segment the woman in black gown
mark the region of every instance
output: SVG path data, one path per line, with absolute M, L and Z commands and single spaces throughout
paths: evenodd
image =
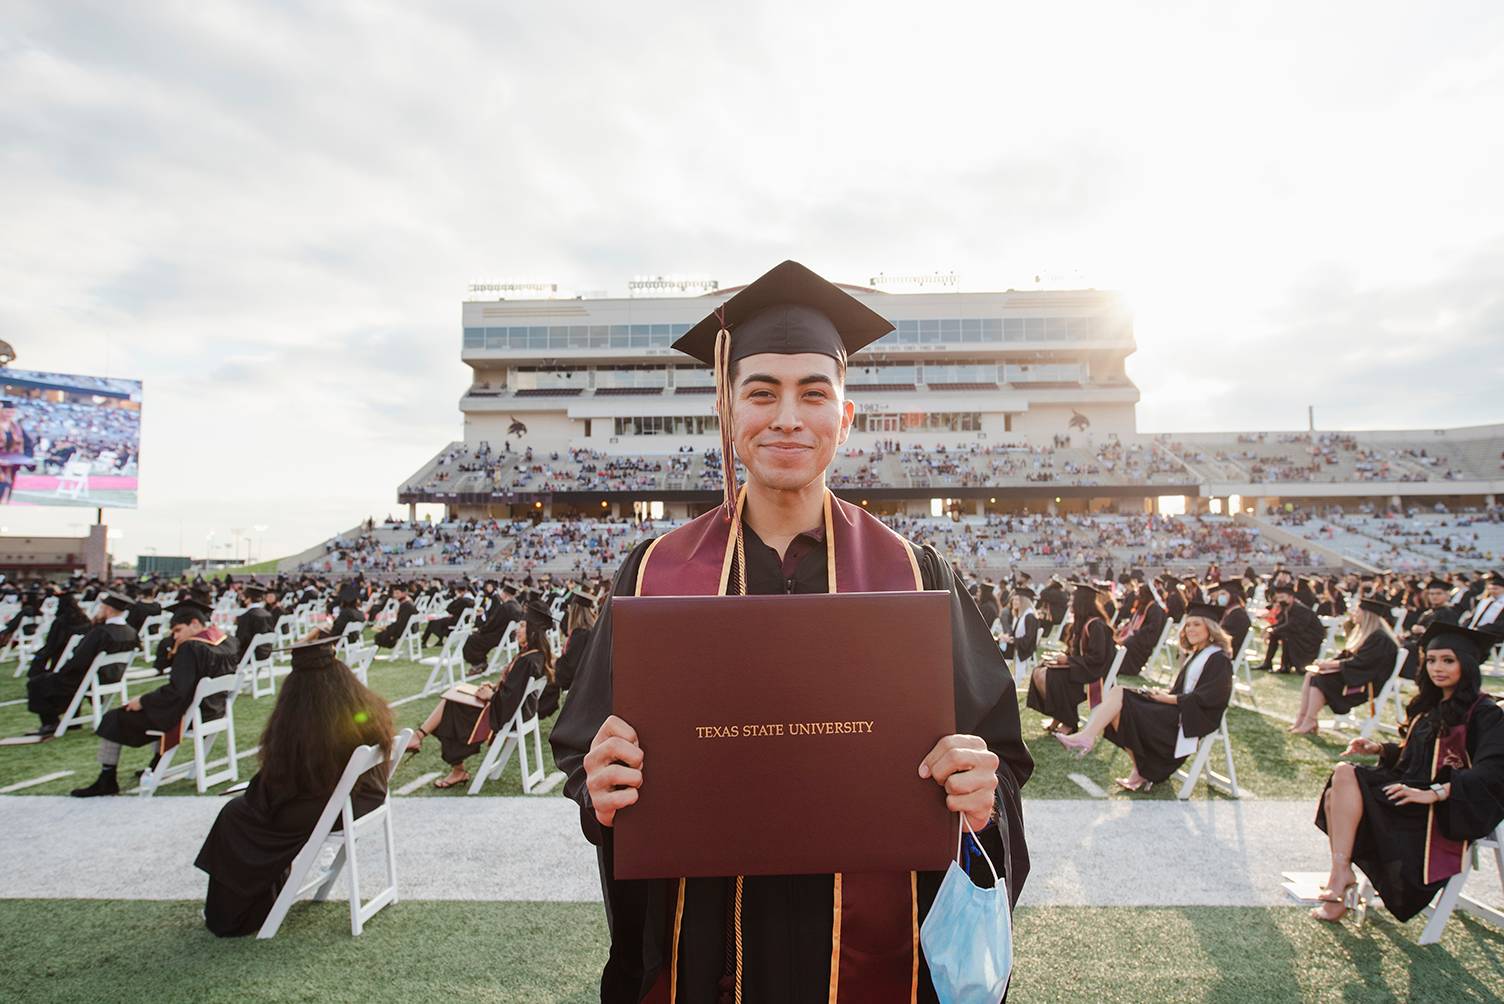
M 1504 713 L 1491 697 L 1481 693 L 1481 663 L 1496 637 L 1452 624 L 1432 624 L 1422 642 L 1425 658 L 1417 695 L 1408 703 L 1402 743 L 1382 743 L 1355 738 L 1343 755 L 1379 756 L 1377 766 L 1338 763 L 1317 806 L 1316 825 L 1330 838 L 1331 868 L 1322 904 L 1311 912 L 1316 919 L 1336 923 L 1356 904 L 1357 887 L 1353 866 L 1360 866 L 1394 916 L 1403 922 L 1421 912 L 1460 867 L 1465 842 L 1489 836 L 1504 819 Z
M 407 749 L 410 754 L 420 752 L 423 738 L 431 734 L 440 740 L 442 760 L 450 766 L 449 774 L 434 781 L 434 788 L 446 789 L 463 784 L 472 778 L 464 765 L 466 760 L 480 751 L 489 735 L 504 729 L 522 704 L 527 684 L 534 678 L 546 676 L 551 683 L 555 678 L 554 660 L 547 633 L 555 625 L 548 605 L 536 597 L 528 602 L 516 636 L 520 652 L 503 670 L 497 684 L 482 684 L 473 696 L 486 704 L 484 708 L 456 700 L 442 699 L 414 735 Z M 476 732 L 483 713 L 490 731 L 483 737 Z
M 244 793 L 228 802 L 220 812 L 194 863 L 210 876 L 204 911 L 206 927 L 221 938 L 257 933 L 279 894 L 289 866 L 307 841 L 357 746 L 375 744 L 387 754 L 380 765 L 360 777 L 351 795 L 357 816 L 381 805 L 387 796 L 387 763 L 393 736 L 393 720 L 386 701 L 361 683 L 333 653 L 337 637 L 299 643 L 292 647 L 292 670 L 281 689 L 259 743 L 260 768 Z
M 1135 597 L 1132 615 L 1127 623 L 1119 632 L 1115 640 L 1125 647 L 1125 656 L 1118 675 L 1139 675 L 1157 647 L 1167 620 L 1167 615 L 1150 586 L 1144 584 L 1139 586 Z
M 1233 680 L 1229 640 L 1219 623 L 1220 608 L 1206 604 L 1189 604 L 1179 634 L 1179 650 L 1185 654 L 1180 671 L 1169 691 L 1145 688 L 1131 690 L 1119 685 L 1110 689 L 1078 735 L 1056 737 L 1063 745 L 1083 756 L 1093 748 L 1100 735 L 1129 753 L 1134 766 L 1128 777 L 1117 779 L 1118 786 L 1132 792 L 1149 791 L 1153 784 L 1169 778 L 1195 750 L 1199 739 L 1217 730 L 1232 696 Z
M 1317 734 L 1318 717 L 1323 707 L 1328 705 L 1336 714 L 1344 714 L 1359 705 L 1373 700 L 1395 670 L 1399 649 L 1389 624 L 1391 610 L 1386 602 L 1363 598 L 1354 614 L 1353 629 L 1349 631 L 1346 648 L 1333 659 L 1315 662 L 1315 669 L 1306 673 L 1302 689 L 1302 711 L 1288 731 L 1295 734 Z
M 563 694 L 572 686 L 580 661 L 587 646 L 597 617 L 597 601 L 592 595 L 572 590 L 566 602 L 564 649 L 557 662 L 550 681 L 540 696 L 538 711 L 539 717 L 546 719 L 557 711 Z
M 1088 687 L 1104 680 L 1110 670 L 1116 651 L 1103 607 L 1101 594 L 1090 585 L 1077 584 L 1072 597 L 1072 623 L 1069 627 L 1065 654 L 1053 662 L 1037 667 L 1033 672 L 1027 698 L 1027 706 L 1047 716 L 1045 731 L 1074 732 L 1079 724 L 1078 706 L 1086 698 Z

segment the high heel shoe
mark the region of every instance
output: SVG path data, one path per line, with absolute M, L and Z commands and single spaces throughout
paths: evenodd
M 1152 790 L 1153 782 L 1143 778 L 1137 785 L 1130 782 L 1129 778 L 1119 778 L 1114 781 L 1115 785 L 1122 789 L 1131 793 L 1146 793 Z
M 428 733 L 420 727 L 416 729 L 404 752 L 403 758 L 403 762 L 409 760 L 421 751 L 421 744 L 422 740 Z
M 1094 740 L 1080 740 L 1072 741 L 1075 736 L 1058 733 L 1053 733 L 1055 737 L 1065 749 L 1073 753 L 1076 759 L 1083 759 L 1094 747 Z
M 1343 909 L 1334 916 L 1327 916 L 1320 906 L 1309 911 L 1312 918 L 1327 923 L 1336 924 L 1341 922 L 1349 912 L 1357 913 L 1360 925 L 1366 917 L 1366 905 L 1359 894 L 1359 885 L 1355 880 L 1345 886 L 1340 896 L 1335 896 L 1329 893 L 1318 898 L 1324 903 L 1339 903 Z

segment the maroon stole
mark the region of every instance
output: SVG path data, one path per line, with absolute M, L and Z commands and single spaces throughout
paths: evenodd
M 1422 883 L 1427 884 L 1446 880 L 1461 872 L 1463 857 L 1467 852 L 1467 841 L 1454 840 L 1443 833 L 1436 812 L 1436 802 L 1428 807 L 1427 835 Z M 1480 694 L 1462 724 L 1447 729 L 1438 736 L 1433 752 L 1433 759 L 1430 776 L 1434 784 L 1440 769 L 1450 761 L 1454 771 L 1472 766 L 1466 748 L 1466 732 L 1474 711 L 1489 697 Z
M 835 874 L 833 881 L 832 952 L 828 1001 L 832 1004 L 911 1002 L 917 997 L 920 950 L 916 874 Z M 829 592 L 875 592 L 920 590 L 924 588 L 917 563 L 908 542 L 863 509 L 839 499 L 826 490 L 824 512 Z M 653 541 L 638 568 L 635 595 L 726 595 L 737 542 L 720 506 Z M 681 878 L 676 887 L 667 1000 L 675 1001 L 685 883 Z M 743 949 L 738 938 L 735 948 L 736 982 L 739 996 Z M 737 499 L 738 519 L 747 499 L 744 487 Z
M 491 702 L 487 701 L 480 709 L 480 713 L 467 741 L 470 744 L 483 744 L 490 740 L 495 731 L 490 722 L 489 708 Z M 492 700 L 496 698 L 502 684 L 520 656 L 526 653 L 520 652 L 503 670 L 494 689 Z
M 164 731 L 159 740 L 159 755 L 164 754 L 169 750 L 176 747 L 182 741 L 183 723 L 181 718 L 169 729 Z M 199 641 L 212 646 L 217 646 L 225 640 L 226 636 L 218 627 L 211 625 L 198 633 L 185 639 L 184 643 L 191 641 Z

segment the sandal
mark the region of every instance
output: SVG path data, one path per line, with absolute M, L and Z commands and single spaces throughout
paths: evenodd
M 1117 778 L 1114 782 L 1119 788 L 1132 793 L 1148 793 L 1152 788 L 1153 782 L 1146 779 L 1141 779 L 1138 784 L 1132 784 L 1128 778 Z
M 410 759 L 421 751 L 421 747 L 422 739 L 428 734 L 423 728 L 419 727 L 415 732 L 404 752 L 404 761 Z
M 446 790 L 455 786 L 463 784 L 471 780 L 471 776 L 468 772 L 464 772 L 461 777 L 450 780 L 448 777 L 438 779 L 433 782 L 433 787 L 440 790 Z
M 1324 913 L 1322 907 L 1316 907 L 1309 911 L 1311 918 L 1327 923 L 1336 924 L 1341 922 L 1349 912 L 1358 911 L 1361 905 L 1359 894 L 1359 887 L 1355 881 L 1347 885 L 1340 896 L 1333 895 L 1329 890 L 1325 895 L 1318 896 L 1318 900 L 1323 903 L 1336 903 L 1341 905 L 1342 909 L 1334 916 L 1329 916 Z

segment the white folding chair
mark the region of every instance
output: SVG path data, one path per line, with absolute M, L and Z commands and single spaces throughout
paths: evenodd
M 1217 730 L 1199 739 L 1196 751 L 1188 769 L 1183 767 L 1174 774 L 1175 778 L 1182 782 L 1177 794 L 1179 800 L 1189 799 L 1197 781 L 1204 775 L 1209 786 L 1235 799 L 1241 799 L 1241 792 L 1238 786 L 1231 748 L 1227 717 L 1225 711 Z M 1223 746 L 1227 775 L 1218 774 L 1211 769 L 1208 762 L 1213 748 L 1219 741 Z
M 1429 918 L 1419 940 L 1420 945 L 1434 944 L 1439 941 L 1448 920 L 1454 911 L 1460 909 L 1504 929 L 1504 912 L 1481 901 L 1463 894 L 1467 879 L 1477 867 L 1480 849 L 1492 852 L 1500 885 L 1500 895 L 1504 898 L 1504 823 L 1488 837 L 1474 842 L 1463 855 L 1462 870 L 1448 881 L 1432 906 L 1427 908 Z
M 116 697 L 123 704 L 128 701 L 128 682 L 125 676 L 136 656 L 136 650 L 110 654 L 101 653 L 95 657 L 60 720 L 55 733 L 55 737 L 62 737 L 68 728 L 77 725 L 90 724 L 96 731 L 107 707 L 107 698 Z M 101 671 L 116 666 L 120 666 L 120 678 L 114 682 L 100 682 Z M 81 706 L 85 698 L 90 699 L 91 707 L 89 714 L 82 713 Z
M 284 616 L 275 623 L 273 631 L 274 641 L 273 658 L 278 665 L 291 665 L 291 652 L 287 650 L 300 639 L 300 634 L 295 616 Z
M 536 712 L 535 698 L 542 693 L 548 683 L 545 675 L 530 680 L 524 691 L 522 702 L 504 728 L 493 735 L 480 768 L 473 776 L 468 794 L 473 795 L 479 792 L 487 780 L 500 777 L 514 750 L 518 753 L 523 793 L 531 793 L 545 778 L 541 742 L 541 732 Z M 527 742 L 530 735 L 534 748 L 534 764 L 529 768 Z M 528 714 L 531 705 L 532 713 Z
M 223 781 L 239 781 L 237 749 L 233 716 L 233 704 L 240 691 L 238 673 L 199 679 L 193 701 L 181 721 L 179 742 L 162 754 L 155 766 L 145 772 L 140 779 L 140 796 L 149 798 L 161 785 L 189 777 L 194 778 L 199 795 Z M 203 702 L 214 695 L 225 695 L 224 715 L 216 719 L 204 719 Z M 226 739 L 226 755 L 222 768 L 216 772 L 210 759 L 216 740 L 222 734 Z M 185 743 L 190 743 L 193 755 L 192 763 L 173 769 L 172 763 L 176 752 Z
M 274 653 L 270 650 L 278 643 L 274 632 L 263 632 L 253 636 L 246 649 L 241 655 L 237 668 L 237 679 L 242 690 L 249 689 L 254 699 L 274 695 L 277 670 Z M 266 656 L 258 658 L 257 653 L 265 647 Z
M 1103 682 L 1102 691 L 1104 696 L 1116 683 L 1121 665 L 1125 660 L 1126 650 L 1124 646 L 1116 645 L 1114 659 L 1107 676 Z
M 444 640 L 440 653 L 436 656 L 423 657 L 418 662 L 433 667 L 421 693 L 426 694 L 441 692 L 450 686 L 463 680 L 465 676 L 465 668 L 462 656 L 462 649 L 470 634 L 468 630 L 453 629 Z
M 354 675 L 359 679 L 362 684 L 369 685 L 368 674 L 377 652 L 377 647 L 372 643 L 365 643 L 348 647 L 344 661 Z
M 1234 674 L 1234 701 L 1241 695 L 1247 700 L 1249 706 L 1256 707 L 1257 701 L 1253 686 L 1252 672 L 1249 660 L 1249 651 L 1253 641 L 1253 631 L 1249 630 L 1232 661 Z
M 518 647 L 517 638 L 518 622 L 512 622 L 505 631 L 501 640 L 488 654 L 485 673 L 496 674 L 516 656 Z
M 311 891 L 315 900 L 325 901 L 344 868 L 349 868 L 349 894 L 352 936 L 360 935 L 366 922 L 386 905 L 397 901 L 396 857 L 389 791 L 380 805 L 356 819 L 352 797 L 353 787 L 363 774 L 384 764 L 380 747 L 373 744 L 355 748 L 345 770 L 309 838 L 293 861 L 282 889 L 256 937 L 266 940 L 275 936 L 294 901 Z M 361 904 L 357 847 L 358 837 L 378 825 L 383 829 L 386 884 L 368 902 Z M 387 786 L 414 731 L 406 728 L 394 738 L 390 758 L 385 761 Z M 321 863 L 327 843 L 336 848 L 327 865 Z M 343 829 L 337 834 L 332 831 L 337 818 Z
M 1401 671 L 1407 658 L 1407 651 L 1402 645 L 1398 650 L 1392 672 L 1371 702 L 1369 713 L 1360 718 L 1355 712 L 1359 705 L 1345 713 L 1334 716 L 1333 726 L 1358 731 L 1363 738 L 1369 738 L 1380 729 L 1392 733 L 1398 734 L 1398 723 L 1403 720 L 1403 709 L 1400 698 Z M 1393 705 L 1396 724 L 1381 723 L 1379 718 L 1386 705 Z
M 148 616 L 143 622 L 138 634 L 144 659 L 150 662 L 155 659 L 156 650 L 168 632 L 171 613 L 164 612 L 159 614 Z
M 82 639 L 84 633 L 74 633 L 68 640 L 62 652 L 54 665 L 54 671 L 68 662 L 75 649 Z M 29 670 L 30 658 L 21 658 L 18 663 L 14 676 L 19 677 Z

